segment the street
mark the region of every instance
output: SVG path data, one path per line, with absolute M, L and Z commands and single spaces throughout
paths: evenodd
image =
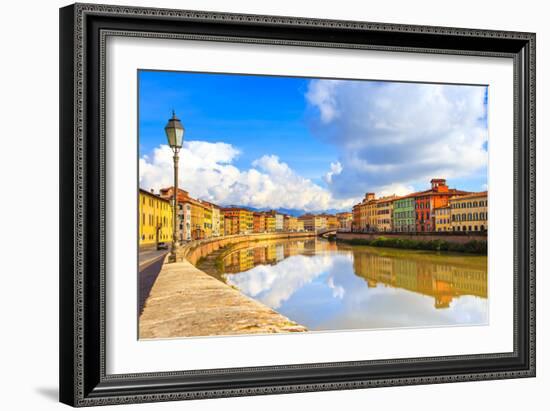
M 169 252 L 166 250 L 147 250 L 139 253 L 139 315 L 142 312 L 144 304 L 161 269 L 164 261 L 164 257 Z

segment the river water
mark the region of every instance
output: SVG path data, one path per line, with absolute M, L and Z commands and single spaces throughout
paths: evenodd
M 488 320 L 487 277 L 487 257 L 473 255 L 344 245 L 320 239 L 305 239 L 243 243 L 238 245 L 221 260 L 222 276 L 228 284 L 235 286 L 245 294 L 261 302 L 311 330 L 331 330 L 487 324 Z

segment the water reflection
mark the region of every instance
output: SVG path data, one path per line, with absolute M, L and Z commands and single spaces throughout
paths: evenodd
M 394 250 L 352 246 L 342 246 L 322 240 L 311 239 L 300 241 L 294 240 L 243 244 L 223 258 L 223 271 L 227 282 L 237 287 L 244 293 L 260 301 L 312 330 L 401 327 L 467 324 L 483 324 L 487 322 L 487 257 L 464 255 L 439 255 L 431 252 Z

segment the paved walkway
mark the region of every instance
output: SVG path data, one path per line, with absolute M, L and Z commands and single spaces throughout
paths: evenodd
M 230 286 L 214 278 L 198 269 L 185 259 L 184 261 L 164 265 L 150 292 L 139 321 L 139 334 L 142 339 L 183 337 L 188 336 L 202 336 L 275 333 L 282 332 L 297 332 L 308 331 L 305 327 L 297 324 L 266 306 L 242 294 Z

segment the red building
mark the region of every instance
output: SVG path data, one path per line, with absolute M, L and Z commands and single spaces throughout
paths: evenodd
M 428 232 L 435 231 L 435 218 L 434 209 L 439 207 L 448 206 L 449 200 L 452 196 L 468 194 L 467 192 L 455 189 L 450 189 L 446 184 L 446 179 L 431 179 L 431 189 L 425 191 L 419 192 L 415 194 L 416 228 L 416 232 Z

